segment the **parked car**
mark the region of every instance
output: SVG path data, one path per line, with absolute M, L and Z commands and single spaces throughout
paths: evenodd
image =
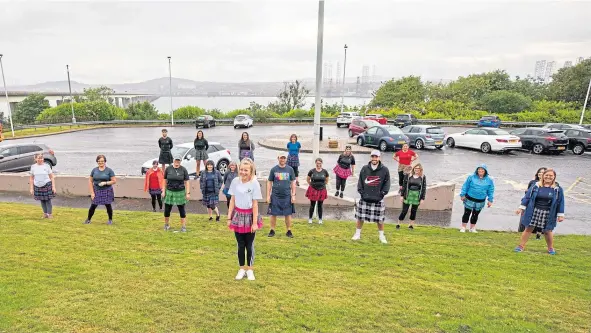
M 543 126 L 543 128 L 553 129 L 562 130 L 564 131 L 570 129 L 583 129 L 585 128 L 579 125 L 568 124 L 558 123 L 548 123 Z
M 383 117 L 383 115 L 379 114 L 368 114 L 362 119 L 373 120 L 379 123 L 379 124 L 386 125 L 387 123 L 387 118 Z
M 410 125 L 414 125 L 418 123 L 417 119 L 414 115 L 410 114 L 401 114 L 397 115 L 394 121 L 394 124 L 399 127 L 402 128 Z
M 444 144 L 445 135 L 445 131 L 441 128 L 437 126 L 427 125 L 413 125 L 402 128 L 402 132 L 409 138 L 410 145 L 420 150 L 426 147 L 435 147 L 440 150 Z
M 377 125 L 379 126 L 374 126 L 368 129 L 357 137 L 357 144 L 360 146 L 373 146 L 377 147 L 382 151 L 386 151 L 390 149 L 401 149 L 403 144 L 408 143 L 409 141 L 408 137 L 404 134 L 400 128 L 390 125 Z
M 546 152 L 562 152 L 566 151 L 568 143 L 568 137 L 560 130 L 545 128 L 521 128 L 510 131 L 510 133 L 519 137 L 520 137 L 523 149 L 531 150 L 534 154 L 540 154 Z
M 580 126 L 582 126 L 582 127 L 586 129 L 591 130 L 591 124 L 585 124 Z
M 34 155 L 38 153 L 43 153 L 45 163 L 52 168 L 57 165 L 57 159 L 55 156 L 54 151 L 45 145 L 39 144 L 14 144 L 12 145 L 6 145 L 0 146 L 0 172 L 22 172 L 30 170 L 31 165 L 35 163 L 34 159 Z
M 358 118 L 360 118 L 360 115 L 356 112 L 341 112 L 337 118 L 336 123 L 337 127 L 339 128 L 344 125 L 348 127 L 351 123 L 353 119 Z
M 568 149 L 572 150 L 574 154 L 579 155 L 583 154 L 586 151 L 591 151 L 591 130 L 580 130 L 572 129 L 566 131 L 565 134 L 568 138 Z
M 216 122 L 214 118 L 210 115 L 203 115 L 198 117 L 196 121 L 196 128 L 202 127 L 205 128 L 215 127 L 216 126 Z
M 237 115 L 234 120 L 233 124 L 235 129 L 241 127 L 248 128 L 253 126 L 253 120 L 251 116 L 247 115 Z
M 490 128 L 475 128 L 459 133 L 449 134 L 446 140 L 447 146 L 451 148 L 456 147 L 461 147 L 478 149 L 485 153 L 494 152 L 504 152 L 512 150 L 517 150 L 522 148 L 521 142 L 519 137 L 511 134 L 505 130 Z
M 212 160 L 217 169 L 223 175 L 228 169 L 229 164 L 232 160 L 230 151 L 217 142 L 209 142 L 209 147 L 207 151 L 210 160 Z M 187 169 L 190 175 L 195 175 L 196 166 L 194 142 L 188 142 L 173 147 L 171 152 L 173 156 L 182 156 L 181 165 Z M 145 162 L 141 168 L 141 174 L 144 175 L 148 169 L 152 167 L 152 160 L 158 160 L 158 156 Z M 201 170 L 205 170 L 205 164 L 202 162 Z
M 348 131 L 349 137 L 353 137 L 362 133 L 369 128 L 375 126 L 379 125 L 381 124 L 373 120 L 359 119 L 353 119 L 350 125 L 349 124 L 349 129 Z
M 478 122 L 477 126 L 480 127 L 488 127 L 499 128 L 501 124 L 501 121 L 499 117 L 495 115 L 488 115 L 481 117 L 481 118 Z

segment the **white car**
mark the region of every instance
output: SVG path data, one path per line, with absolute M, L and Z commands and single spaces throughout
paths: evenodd
M 243 127 L 248 128 L 253 126 L 253 120 L 251 116 L 247 115 L 239 115 L 235 117 L 234 122 L 233 124 L 235 129 L 241 127 Z
M 505 130 L 493 128 L 474 128 L 461 133 L 457 133 L 448 135 L 446 141 L 447 146 L 451 148 L 456 147 L 462 147 L 478 149 L 485 153 L 494 152 L 504 152 L 512 150 L 518 150 L 522 148 L 522 144 L 519 137 L 511 134 Z
M 341 112 L 337 118 L 337 119 L 336 123 L 339 128 L 343 125 L 347 127 L 349 126 L 354 118 L 360 118 L 360 115 L 356 112 Z
M 217 142 L 208 142 L 209 146 L 207 151 L 209 159 L 213 161 L 217 169 L 222 175 L 226 172 L 231 161 L 231 156 L 230 151 Z M 181 165 L 187 169 L 190 175 L 195 175 L 196 170 L 195 151 L 193 142 L 189 142 L 174 146 L 172 149 L 173 158 L 177 156 L 182 156 Z M 152 162 L 159 159 L 156 157 L 145 162 L 141 168 L 141 174 L 144 175 L 152 166 Z M 202 161 L 200 170 L 204 170 L 205 166 Z

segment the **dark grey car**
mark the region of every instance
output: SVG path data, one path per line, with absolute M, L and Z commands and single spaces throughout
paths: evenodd
M 444 145 L 445 131 L 441 128 L 437 126 L 429 125 L 410 125 L 402 128 L 403 133 L 409 138 L 410 145 L 420 150 L 426 147 L 435 147 L 440 150 Z
M 45 145 L 39 144 L 16 144 L 12 145 L 4 145 L 0 146 L 0 172 L 21 172 L 30 170 L 31 165 L 35 163 L 34 158 L 35 154 L 39 153 L 43 153 L 45 163 L 52 167 L 53 167 L 57 164 L 57 160 L 52 150 Z

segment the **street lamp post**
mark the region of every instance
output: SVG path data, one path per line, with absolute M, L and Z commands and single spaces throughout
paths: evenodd
M 76 123 L 76 121 L 73 104 L 74 103 L 71 86 L 69 69 L 69 65 L 66 65 L 68 81 L 69 88 L 70 100 L 72 116 L 72 123 Z
M 344 48 L 344 57 L 343 76 L 342 84 L 341 103 L 341 114 L 343 111 L 344 107 L 344 103 L 345 85 L 346 75 L 346 71 L 347 51 L 348 47 L 345 43 Z
M 323 46 L 324 13 L 324 0 L 319 0 L 318 17 L 318 23 L 317 46 L 316 79 L 316 83 L 314 121 L 314 129 L 313 152 L 314 157 L 318 159 L 320 152 L 320 123 L 322 96 L 321 97 L 322 89 L 322 80 Z
M 585 111 L 587 104 L 587 103 L 589 99 L 589 95 L 591 90 L 591 79 L 590 79 L 588 88 L 586 96 L 584 103 L 584 104 L 579 124 L 582 125 L 584 117 Z
M 14 137 L 15 136 L 13 123 L 12 118 L 12 112 L 10 107 L 10 103 L 8 97 L 8 92 L 6 86 L 5 78 L 4 73 L 2 61 L 3 54 L 0 54 L 0 69 L 2 73 L 2 77 L 5 93 L 7 108 L 7 110 L 11 127 L 12 136 Z
M 172 85 L 171 66 L 171 58 L 172 57 L 168 56 L 169 68 L 169 86 L 170 104 L 171 123 L 172 126 L 174 126 L 174 117 L 173 110 L 172 91 Z

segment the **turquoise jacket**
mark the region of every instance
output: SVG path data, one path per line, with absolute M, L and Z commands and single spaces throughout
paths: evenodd
M 488 202 L 494 202 L 494 195 L 495 187 L 493 178 L 488 174 L 488 170 L 486 164 L 480 164 L 476 169 L 474 173 L 468 177 L 463 185 L 460 193 L 460 197 L 465 197 L 466 195 L 474 199 L 480 200 L 484 200 L 488 198 Z M 478 168 L 482 168 L 485 170 L 485 174 L 482 179 L 477 175 Z

